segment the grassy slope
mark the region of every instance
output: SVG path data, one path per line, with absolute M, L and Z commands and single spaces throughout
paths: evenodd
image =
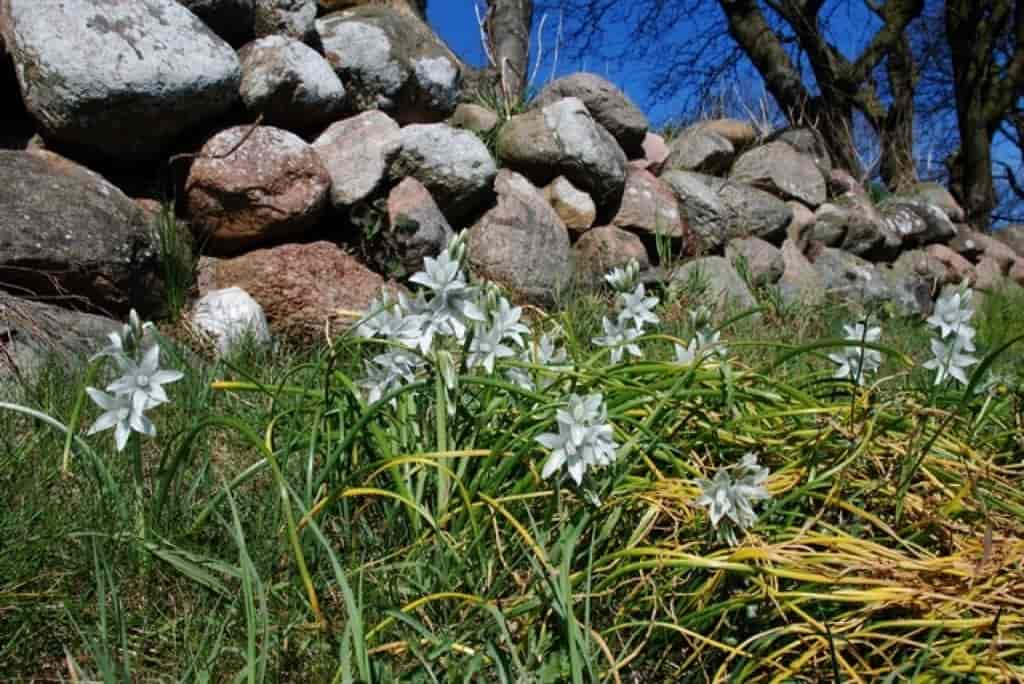
M 362 375 L 360 358 L 374 349 L 338 338 L 332 350 L 244 352 L 221 364 L 187 362 L 165 344 L 165 364 L 186 371 L 186 379 L 168 388 L 174 402 L 153 412 L 160 436 L 142 446 L 148 486 L 140 504 L 150 531 L 141 539 L 129 457 L 114 451 L 110 433 L 85 438 L 66 477 L 61 472 L 64 437 L 35 418 L 0 410 L 0 486 L 8 499 L 0 509 L 0 679 L 69 678 L 68 655 L 87 676 L 163 680 L 323 681 L 698 682 L 735 677 L 734 681 L 883 681 L 1000 681 L 1024 676 L 1024 498 L 1021 486 L 1024 362 L 1019 344 L 1000 356 L 995 366 L 1010 382 L 962 402 L 961 388 L 932 388 L 927 372 L 906 363 L 927 358 L 927 331 L 919 321 L 885 320 L 882 343 L 893 350 L 868 392 L 831 381 L 826 349 L 791 351 L 837 334 L 848 313 L 834 307 L 766 312 L 725 329 L 731 360 L 694 369 L 670 363 L 670 341 L 654 336 L 643 343 L 648 358 L 615 366 L 586 341 L 598 331 L 603 302 L 580 296 L 559 319 L 576 369 L 545 391 L 530 396 L 476 375 L 462 379 L 454 416 L 447 418 L 435 379 L 398 397 L 397 407 L 368 407 L 351 383 Z M 552 406 L 569 392 L 603 392 L 621 449 L 618 464 L 586 479 L 597 506 L 575 488 L 538 477 L 545 456 L 533 436 L 552 428 Z M 772 469 L 771 492 L 754 532 L 735 550 L 716 543 L 703 510 L 695 506 L 696 482 L 752 450 Z M 65 422 L 72 416 L 85 371 L 54 363 L 17 400 Z M 989 352 L 1024 330 L 1024 301 L 991 300 L 978 315 L 980 348 Z M 688 339 L 686 294 L 662 307 L 663 332 Z M 299 528 L 300 553 L 289 540 L 284 497 Z M 265 465 L 268 454 L 281 467 L 281 480 Z M 96 413 L 86 405 L 80 433 Z M 104 468 L 114 484 L 100 484 Z

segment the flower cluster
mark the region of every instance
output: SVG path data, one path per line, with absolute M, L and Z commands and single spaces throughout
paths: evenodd
M 568 398 L 568 408 L 556 410 L 557 433 L 542 433 L 535 438 L 541 445 L 552 450 L 542 472 L 542 477 L 546 479 L 565 466 L 570 477 L 579 485 L 587 468 L 605 467 L 614 461 L 616 448 L 611 425 L 607 421 L 607 412 L 602 394 L 593 394 L 582 396 L 571 394 Z
M 617 316 L 613 319 L 606 316 L 602 319 L 603 335 L 594 338 L 594 344 L 609 348 L 612 362 L 619 363 L 625 351 L 635 357 L 642 357 L 642 352 L 635 340 L 642 335 L 646 325 L 659 323 L 659 317 L 653 312 L 659 301 L 656 296 L 648 296 L 644 284 L 636 282 L 639 269 L 638 262 L 634 258 L 623 268 L 616 268 L 606 275 L 605 279 L 618 294 L 617 298 L 620 306 Z
M 867 376 L 877 371 L 881 364 L 882 356 L 880 351 L 865 347 L 864 343 L 875 343 L 879 341 L 881 334 L 881 328 L 877 326 L 869 327 L 868 321 L 844 325 L 844 331 L 845 339 L 858 343 L 857 345 L 843 347 L 840 351 L 831 353 L 827 356 L 838 366 L 833 376 L 838 379 L 848 379 L 857 384 L 862 384 Z
M 89 435 L 112 428 L 115 430 L 115 443 L 118 451 L 122 452 L 132 431 L 154 437 L 156 433 L 154 426 L 144 412 L 169 401 L 163 385 L 182 379 L 183 373 L 159 368 L 159 345 L 153 344 L 144 350 L 143 339 L 146 331 L 151 327 L 150 323 L 143 324 L 133 309 L 129 317 L 129 323 L 123 326 L 121 332 L 112 332 L 108 335 L 109 345 L 91 358 L 95 359 L 106 357 L 112 359 L 120 369 L 122 375 L 108 385 L 105 392 L 92 387 L 86 387 L 87 394 L 104 411 L 87 431 Z
M 769 499 L 771 495 L 764 486 L 769 474 L 769 469 L 758 465 L 756 454 L 746 453 L 739 464 L 720 469 L 712 480 L 699 479 L 698 484 L 701 489 L 701 495 L 696 499 L 696 504 L 708 509 L 711 523 L 719 539 L 733 546 L 737 545 L 737 533 L 749 529 L 755 524 L 757 517 L 753 507 L 756 502 Z M 735 470 L 735 477 L 730 471 Z
M 690 365 L 710 354 L 716 354 L 723 357 L 727 354 L 727 348 L 720 340 L 720 331 L 711 328 L 711 311 L 705 306 L 701 305 L 691 310 L 689 314 L 694 331 L 694 336 L 686 347 L 679 344 L 674 344 L 676 362 L 685 365 Z
M 922 365 L 926 368 L 936 372 L 934 384 L 940 384 L 948 377 L 952 377 L 965 386 L 968 382 L 965 371 L 968 367 L 977 363 L 978 359 L 968 353 L 976 351 L 974 340 L 976 332 L 970 323 L 974 312 L 971 305 L 972 291 L 962 285 L 958 290 L 944 294 L 936 302 L 934 312 L 927 320 L 928 325 L 936 329 L 937 336 L 931 340 L 931 350 L 934 357 Z
M 526 346 L 519 355 L 518 359 L 524 363 L 539 367 L 562 371 L 569 369 L 567 352 L 564 347 L 557 347 L 555 337 L 548 333 L 543 333 L 539 339 Z M 535 382 L 534 377 L 526 367 L 510 367 L 506 372 L 507 379 L 518 386 L 528 390 L 544 389 L 550 386 L 556 380 L 549 375 L 543 375 Z

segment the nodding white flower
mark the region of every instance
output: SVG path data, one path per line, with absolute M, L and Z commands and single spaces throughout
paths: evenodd
M 768 499 L 772 496 L 764 486 L 769 474 L 769 469 L 758 465 L 756 454 L 747 453 L 738 465 L 721 468 L 712 480 L 698 479 L 698 485 L 701 489 L 701 494 L 695 501 L 696 505 L 707 508 L 710 520 L 720 540 L 735 546 L 737 542 L 736 532 L 751 528 L 756 522 L 757 516 L 753 508 L 756 502 Z M 729 471 L 735 470 L 735 478 Z
M 970 321 L 974 313 L 971 305 L 972 291 L 964 288 L 953 292 L 949 292 L 937 300 L 932 314 L 926 321 L 929 325 L 938 329 L 940 336 L 944 338 L 951 334 L 960 334 L 961 328 L 970 328 Z
M 119 452 L 123 450 L 132 431 L 149 436 L 155 436 L 156 432 L 154 425 L 142 412 L 147 408 L 145 395 L 119 394 L 111 395 L 92 387 L 87 387 L 86 391 L 90 398 L 104 411 L 89 428 L 87 435 L 92 435 L 111 428 L 115 428 L 115 445 Z
M 510 347 L 503 343 L 504 333 L 497 321 L 492 327 L 485 329 L 478 324 L 475 328 L 474 335 L 470 343 L 468 362 L 469 367 L 482 365 L 488 373 L 493 373 L 495 360 L 499 358 L 507 358 L 514 357 L 517 353 Z
M 93 360 L 103 357 L 112 357 L 120 366 L 130 356 L 136 353 L 141 344 L 146 332 L 154 326 L 151 322 L 142 323 L 134 307 L 130 310 L 128 323 L 122 325 L 120 332 L 112 331 L 107 336 L 110 344 L 89 358 Z
M 604 276 L 605 281 L 617 292 L 627 292 L 633 289 L 637 279 L 639 271 L 639 265 L 636 259 L 632 258 L 624 267 L 616 267 Z
M 430 291 L 432 296 L 428 302 L 422 295 L 414 302 L 415 313 L 422 314 L 427 317 L 424 340 L 421 344 L 421 350 L 426 352 L 435 333 L 447 334 L 455 337 L 461 341 L 465 338 L 467 322 L 486 322 L 486 317 L 474 301 L 480 289 L 467 283 L 461 270 L 460 262 L 452 256 L 453 249 L 443 251 L 437 258 L 428 257 L 424 259 L 424 271 L 417 272 L 409 279 Z
M 184 374 L 178 371 L 164 370 L 159 369 L 159 345 L 154 344 L 144 353 L 141 363 L 136 364 L 132 359 L 123 359 L 122 367 L 124 375 L 108 385 L 107 390 L 118 395 L 129 395 L 133 401 L 140 401 L 144 410 L 168 401 L 167 395 L 162 386 L 181 379 Z
M 414 382 L 416 372 L 423 362 L 421 358 L 413 353 L 402 349 L 394 349 L 373 357 L 372 361 L 364 362 L 367 372 L 367 376 L 357 384 L 368 389 L 368 399 L 370 403 L 375 403 L 391 390 Z M 396 406 L 397 402 L 392 398 L 391 405 Z
M 829 354 L 828 358 L 839 366 L 833 376 L 840 379 L 847 378 L 859 384 L 863 382 L 866 375 L 877 371 L 881 364 L 882 358 L 881 352 L 861 346 L 849 346 Z M 877 342 L 880 338 L 881 328 L 877 326 L 869 327 L 863 322 L 844 325 L 845 339 L 857 342 Z
M 691 323 L 695 330 L 705 329 L 710 325 L 711 317 L 711 309 L 705 305 L 700 305 L 690 310 L 689 315 Z
M 605 335 L 593 338 L 593 344 L 610 348 L 612 363 L 620 363 L 624 351 L 628 351 L 633 357 L 642 357 L 642 352 L 638 345 L 631 341 L 642 335 L 640 331 L 620 321 L 613 321 L 607 317 L 603 317 L 602 324 Z
M 367 338 L 377 337 L 394 341 L 411 348 L 420 347 L 424 336 L 423 328 L 426 321 L 423 315 L 409 313 L 404 301 L 393 302 L 386 290 L 380 298 L 374 301 L 366 315 L 357 324 L 355 330 L 358 335 Z
M 638 330 L 642 330 L 646 323 L 657 324 L 659 319 L 652 309 L 660 302 L 657 296 L 646 296 L 645 287 L 641 282 L 630 292 L 620 292 L 619 297 L 622 307 L 618 315 L 620 324 L 631 324 Z
M 979 362 L 976 357 L 963 353 L 965 350 L 959 337 L 954 337 L 947 341 L 936 339 L 931 339 L 931 349 L 934 357 L 922 365 L 925 369 L 936 370 L 935 385 L 942 383 L 948 375 L 964 385 L 969 384 L 965 372 L 966 368 Z
M 690 340 L 690 343 L 685 347 L 677 343 L 673 345 L 676 359 L 676 363 L 687 365 L 692 365 L 697 359 L 700 352 L 696 338 Z
M 587 468 L 602 467 L 614 462 L 616 446 L 611 425 L 607 421 L 607 411 L 601 394 L 580 395 L 572 394 L 568 397 L 568 408 L 556 410 L 557 433 L 544 433 L 537 436 L 536 441 L 552 451 L 541 473 L 545 480 L 566 465 L 570 478 L 579 485 Z
M 522 308 L 517 306 L 513 307 L 506 298 L 500 297 L 495 308 L 491 312 L 494 328 L 498 331 L 500 339 L 508 339 L 515 342 L 520 347 L 524 346 L 523 336 L 530 334 L 529 328 L 521 322 Z
M 547 333 L 543 333 L 538 341 L 529 345 L 521 353 L 519 357 L 523 362 L 545 367 L 556 368 L 560 366 L 564 369 L 567 358 L 567 351 L 562 347 L 557 347 L 554 338 Z M 538 389 L 528 368 L 515 367 L 506 370 L 506 377 L 512 382 L 525 389 L 532 390 Z M 540 379 L 540 387 L 545 388 L 551 385 L 556 379 L 545 376 Z

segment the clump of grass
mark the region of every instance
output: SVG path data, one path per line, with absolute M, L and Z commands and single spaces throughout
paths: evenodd
M 556 334 L 568 356 L 558 367 L 498 354 L 491 374 L 474 367 L 453 347 L 454 375 L 435 356 L 372 403 L 360 384 L 377 356 L 396 347 L 395 340 L 344 335 L 317 349 L 242 350 L 226 360 L 197 365 L 163 344 L 184 377 L 154 417 L 158 437 L 142 444 L 144 493 L 108 438 L 77 436 L 70 475 L 59 475 L 64 435 L 32 414 L 0 409 L 0 475 L 15 504 L 1 509 L 0 678 L 99 676 L 217 680 L 587 682 L 673 681 L 1007 681 L 1024 676 L 1024 494 L 1021 490 L 1022 377 L 1007 324 L 1020 327 L 1019 308 L 978 311 L 978 363 L 968 385 L 935 384 L 923 367 L 930 333 L 921 321 L 881 320 L 881 367 L 861 384 L 835 378 L 828 353 L 851 346 L 841 327 L 861 313 L 828 307 L 715 318 L 721 349 L 680 364 L 672 351 L 709 322 L 684 314 L 696 304 L 682 296 L 663 303 L 637 340 L 644 355 L 610 364 L 610 351 L 591 342 L 626 300 L 597 295 L 575 298 L 564 311 L 534 319 L 529 336 Z M 548 452 L 536 437 L 558 432 L 558 413 L 569 396 L 600 396 L 617 450 L 613 464 L 586 470 L 580 485 L 561 473 L 542 478 Z M 703 483 L 750 454 L 770 472 L 753 524 L 738 530 L 735 546 L 722 540 L 700 502 Z M 38 415 L 71 416 L 79 376 L 45 377 L 23 398 Z M 104 485 L 84 453 L 91 448 L 113 481 Z M 147 534 L 136 533 L 135 505 L 146 512 Z M 526 370 L 530 385 L 512 383 L 507 371 Z M 983 386 L 990 368 L 1003 374 L 1001 384 Z M 461 348 L 483 355 L 470 331 Z

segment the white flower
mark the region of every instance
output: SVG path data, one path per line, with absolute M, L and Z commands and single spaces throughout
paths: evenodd
M 593 394 L 582 397 L 572 393 L 568 398 L 568 408 L 556 410 L 557 433 L 544 433 L 536 437 L 536 441 L 551 451 L 541 475 L 545 480 L 565 465 L 571 478 L 579 485 L 587 468 L 607 466 L 614 461 L 616 446 L 611 425 L 607 423 L 607 414 L 602 395 Z
M 87 387 L 86 391 L 92 400 L 104 411 L 89 428 L 87 434 L 92 435 L 110 428 L 115 428 L 115 444 L 119 452 L 123 450 L 132 431 L 154 437 L 156 433 L 154 425 L 144 414 L 146 400 L 144 395 L 133 395 L 126 394 L 110 395 L 93 387 Z
M 375 403 L 391 390 L 413 382 L 415 378 L 415 374 L 422 362 L 421 358 L 410 352 L 400 349 L 394 349 L 374 357 L 371 362 L 365 362 L 368 376 L 357 384 L 369 390 L 368 399 L 370 403 Z M 392 407 L 398 404 L 392 399 Z
M 631 341 L 641 335 L 641 331 L 624 324 L 620 321 L 613 321 L 606 316 L 602 320 L 604 335 L 593 338 L 593 343 L 599 346 L 609 347 L 611 351 L 611 357 L 612 363 L 620 363 L 624 351 L 628 351 L 633 356 L 642 358 L 642 352 L 638 345 Z
M 142 323 L 134 307 L 129 314 L 129 322 L 122 325 L 120 332 L 112 331 L 107 336 L 110 344 L 92 356 L 90 360 L 94 360 L 103 357 L 112 357 L 120 366 L 131 355 L 135 353 L 141 343 L 146 332 L 154 326 L 151 322 Z
M 863 382 L 866 375 L 877 371 L 881 364 L 882 359 L 881 352 L 861 346 L 847 346 L 836 352 L 831 353 L 827 356 L 839 366 L 834 374 L 834 378 L 848 378 L 859 384 Z M 880 338 L 881 328 L 877 326 L 868 328 L 864 322 L 844 325 L 845 339 L 857 342 L 877 342 Z
M 420 347 L 423 340 L 425 319 L 423 315 L 408 313 L 403 299 L 393 303 L 386 290 L 380 298 L 373 303 L 369 311 L 357 324 L 355 330 L 358 335 L 367 338 L 377 337 L 394 341 L 411 348 Z
M 622 306 L 618 316 L 621 324 L 633 324 L 637 330 L 642 330 L 646 323 L 657 324 L 659 319 L 652 309 L 658 304 L 658 298 L 653 296 L 647 298 L 644 285 L 640 282 L 632 292 L 621 292 L 619 296 Z
M 502 343 L 503 337 L 503 332 L 497 321 L 493 327 L 484 330 L 483 326 L 477 325 L 469 349 L 468 366 L 473 367 L 482 365 L 488 373 L 493 373 L 495 360 L 499 358 L 508 358 L 513 357 L 517 354 L 512 348 Z
M 969 382 L 965 373 L 966 368 L 978 362 L 977 358 L 968 354 L 963 354 L 960 337 L 955 337 L 945 342 L 939 339 L 931 339 L 933 358 L 923 364 L 924 368 L 937 371 L 934 384 L 938 385 L 949 375 L 965 386 Z
M 512 340 L 520 347 L 524 347 L 523 335 L 530 335 L 529 327 L 519 321 L 523 312 L 521 307 L 513 307 L 506 298 L 500 297 L 494 310 L 491 311 L 494 327 L 499 333 L 499 338 Z
M 415 313 L 425 315 L 428 321 L 425 330 L 425 336 L 421 344 L 421 349 L 424 353 L 428 350 L 434 333 L 448 334 L 462 341 L 466 333 L 467 321 L 486 322 L 486 317 L 474 301 L 478 294 L 478 288 L 467 284 L 462 273 L 459 261 L 452 258 L 451 249 L 443 252 L 436 258 L 428 257 L 424 259 L 424 271 L 417 272 L 409 279 L 430 291 L 432 297 L 428 302 L 422 296 L 415 301 Z
M 948 293 L 937 300 L 933 313 L 927 320 L 928 324 L 938 329 L 941 337 L 945 337 L 951 334 L 957 334 L 962 327 L 968 327 L 973 313 L 971 306 L 972 291 L 968 289 L 964 289 Z
M 519 359 L 523 362 L 554 369 L 564 370 L 568 352 L 563 347 L 556 347 L 554 338 L 547 333 L 543 333 L 538 341 L 530 345 L 520 353 Z M 512 382 L 525 389 L 533 390 L 537 388 L 528 368 L 515 367 L 506 370 L 506 377 Z M 544 375 L 540 382 L 541 388 L 550 386 L 556 379 Z
M 716 474 L 713 480 L 697 479 L 702 493 L 694 503 L 708 509 L 710 521 L 720 539 L 732 545 L 737 544 L 736 531 L 750 529 L 758 519 L 753 507 L 756 502 L 770 498 L 770 494 L 764 486 L 769 473 L 768 469 L 758 465 L 756 455 L 748 452 L 737 466 L 722 468 Z M 732 467 L 737 471 L 735 480 L 729 471 Z
M 184 376 L 180 371 L 163 370 L 159 369 L 159 346 L 155 344 L 144 353 L 141 363 L 136 364 L 132 359 L 123 359 L 123 375 L 108 386 L 107 390 L 118 395 L 130 395 L 133 402 L 140 401 L 145 410 L 168 401 L 168 397 L 162 385 L 177 381 Z
M 627 292 L 633 289 L 639 270 L 639 265 L 636 259 L 632 258 L 624 267 L 616 267 L 604 276 L 605 281 L 617 292 Z
M 699 352 L 696 339 L 692 339 L 686 348 L 677 343 L 673 344 L 676 359 L 676 363 L 687 365 L 692 365 L 697 359 Z

